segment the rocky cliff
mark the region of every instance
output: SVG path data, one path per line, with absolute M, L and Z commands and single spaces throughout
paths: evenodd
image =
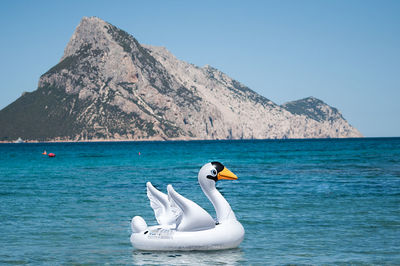
M 96 17 L 84 17 L 76 29 L 59 63 L 40 77 L 38 89 L 30 93 L 26 93 L 10 105 L 0 111 L 0 140 L 12 140 L 19 137 L 30 140 L 111 140 L 216 139 L 315 138 L 361 137 L 360 132 L 349 124 L 342 116 L 338 110 L 312 97 L 279 106 L 216 69 L 209 66 L 199 67 L 179 60 L 164 48 L 142 45 L 132 36 L 120 29 Z

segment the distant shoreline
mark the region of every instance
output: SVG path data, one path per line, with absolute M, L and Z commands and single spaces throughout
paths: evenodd
M 294 138 L 258 139 L 201 139 L 189 138 L 191 139 L 186 138 L 166 139 L 155 138 L 151 139 L 102 139 L 80 140 L 75 141 L 73 140 L 51 140 L 47 141 L 29 140 L 24 141 L 21 143 L 43 143 L 41 144 L 50 143 L 93 143 L 100 142 L 98 143 L 117 142 L 161 142 L 188 141 L 186 142 L 195 141 L 279 141 L 308 140 L 340 140 L 373 139 L 385 139 L 400 138 L 400 136 L 393 136 L 391 137 L 364 137 L 350 138 L 352 137 L 347 138 L 343 137 L 344 138 Z M 14 141 L 0 141 L 0 144 L 21 144 Z
M 158 141 L 190 141 L 195 140 L 193 141 L 200 140 L 211 140 L 213 139 L 182 138 L 165 139 L 159 138 L 149 138 L 147 139 L 96 139 L 74 140 L 58 140 L 60 139 L 52 140 L 24 140 L 20 143 L 72 143 L 93 142 L 139 142 Z M 0 141 L 0 143 L 14 143 L 18 144 L 16 139 L 12 141 Z

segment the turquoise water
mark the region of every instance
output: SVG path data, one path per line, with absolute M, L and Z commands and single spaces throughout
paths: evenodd
M 400 264 L 400 138 L 377 139 L 240 141 L 154 142 L 36 144 L 0 144 L 0 264 L 92 264 L 190 264 L 226 265 L 283 264 Z M 181 194 L 193 200 L 214 215 L 214 210 L 197 184 L 197 172 L 203 164 L 216 159 L 240 177 L 237 181 L 219 181 L 217 186 L 229 202 L 246 231 L 245 239 L 238 249 L 214 252 L 145 252 L 134 250 L 130 243 L 130 218 L 139 214 L 150 224 L 156 223 L 146 195 L 145 184 L 148 180 L 164 191 L 169 183 Z M 56 153 L 55 159 L 41 154 L 45 150 Z

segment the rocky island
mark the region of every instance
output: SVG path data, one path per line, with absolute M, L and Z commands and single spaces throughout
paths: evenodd
M 64 54 L 59 62 L 40 77 L 37 90 L 25 93 L 15 101 L 0 111 L 0 141 L 13 141 L 20 137 L 25 140 L 38 141 L 152 140 L 238 139 L 326 138 L 339 138 L 362 137 L 361 133 L 347 122 L 338 110 L 315 98 L 311 97 L 279 105 L 262 96 L 218 70 L 210 66 L 199 67 L 178 59 L 165 48 L 141 44 L 130 34 L 96 17 L 84 17 L 76 29 L 65 49 Z

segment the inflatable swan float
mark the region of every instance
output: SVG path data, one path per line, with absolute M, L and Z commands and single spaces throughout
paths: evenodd
M 167 186 L 168 195 L 159 191 L 149 182 L 147 182 L 147 194 L 159 225 L 148 227 L 146 223 L 142 217 L 138 216 L 133 217 L 131 223 L 132 234 L 130 238 L 132 245 L 136 248 L 142 250 L 216 250 L 234 248 L 238 246 L 242 241 L 244 237 L 244 228 L 237 220 L 229 204 L 215 186 L 216 182 L 221 179 L 236 180 L 238 177 L 218 162 L 213 162 L 205 165 L 200 169 L 198 176 L 199 183 L 204 193 L 212 203 L 216 211 L 217 219 L 216 221 L 202 208 L 191 200 L 187 199 L 175 191 L 171 185 Z

